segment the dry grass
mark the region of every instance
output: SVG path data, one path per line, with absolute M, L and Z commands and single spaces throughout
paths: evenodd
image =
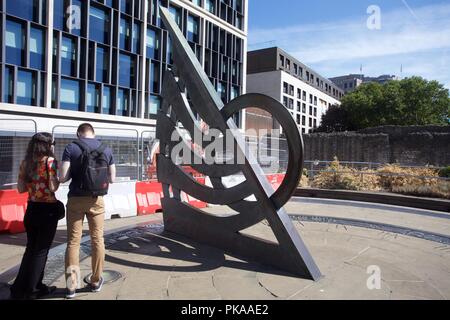
M 387 165 L 376 170 L 368 170 L 370 169 L 359 170 L 341 165 L 336 157 L 330 165 L 325 171 L 316 175 L 310 185 L 315 188 L 328 189 L 337 189 L 361 191 L 385 191 L 425 197 L 436 197 L 450 199 L 450 181 L 439 180 L 439 170 L 432 168 L 403 168 L 397 165 Z M 305 176 L 300 185 L 304 187 L 308 186 Z

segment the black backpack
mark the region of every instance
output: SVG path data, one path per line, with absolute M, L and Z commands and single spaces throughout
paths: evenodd
M 80 173 L 80 185 L 78 186 L 83 196 L 103 196 L 107 194 L 109 185 L 109 162 L 104 152 L 106 148 L 106 145 L 102 144 L 96 150 L 91 150 L 89 146 L 81 140 L 79 140 L 72 142 L 80 147 L 82 154 L 80 160 L 81 165 L 79 175 Z

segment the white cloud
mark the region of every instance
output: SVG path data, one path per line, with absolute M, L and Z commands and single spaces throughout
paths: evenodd
M 441 81 L 449 87 L 450 79 L 450 4 L 424 6 L 414 10 L 414 15 L 406 8 L 385 13 L 381 7 L 381 30 L 369 30 L 366 25 L 366 21 L 369 16 L 365 12 L 361 12 L 361 17 L 350 20 L 342 20 L 314 25 L 297 25 L 287 28 L 277 28 L 268 30 L 254 29 L 249 31 L 249 43 L 260 43 L 276 39 L 276 45 L 284 49 L 306 64 L 310 65 L 326 76 L 331 76 L 359 72 L 359 66 L 363 62 L 365 73 L 373 75 L 384 73 L 393 73 L 399 75 L 401 63 L 404 67 L 404 76 L 417 75 Z

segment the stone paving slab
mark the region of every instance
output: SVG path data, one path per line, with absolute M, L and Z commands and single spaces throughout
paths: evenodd
M 77 300 L 118 299 L 164 300 L 177 299 L 236 299 L 241 300 L 300 299 L 450 299 L 450 245 L 422 239 L 418 237 L 358 226 L 323 222 L 293 221 L 324 275 L 318 282 L 297 278 L 283 272 L 225 253 L 221 250 L 197 243 L 183 237 L 164 232 L 159 228 L 148 227 L 143 217 L 141 226 L 128 231 L 119 232 L 107 238 L 107 256 L 105 268 L 120 272 L 123 276 L 118 281 L 105 285 L 102 292 L 96 294 L 80 290 Z M 371 216 L 383 223 L 398 223 L 419 229 L 424 220 L 429 232 L 447 232 L 440 227 L 434 228 L 441 222 L 447 225 L 448 219 L 444 216 L 433 216 L 433 212 L 421 211 L 407 212 L 401 209 L 397 212 L 391 208 L 382 209 L 378 207 Z M 290 213 L 295 212 L 303 214 L 323 214 L 326 206 L 331 217 L 363 218 L 352 206 L 332 205 L 306 208 L 304 203 L 289 202 Z M 369 266 L 379 266 L 381 273 L 381 290 L 368 290 L 367 283 Z M 275 240 L 267 222 L 262 222 L 244 232 L 267 239 Z M 61 289 L 51 299 L 63 299 L 64 277 L 59 277 L 52 283 Z M 90 272 L 90 259 L 86 259 L 80 263 L 84 277 Z M 398 219 L 399 215 L 409 215 L 412 219 L 406 224 Z M 210 211 L 220 213 L 223 207 L 211 207 Z M 152 223 L 160 223 L 161 216 L 154 216 Z M 89 243 L 84 247 L 89 251 Z

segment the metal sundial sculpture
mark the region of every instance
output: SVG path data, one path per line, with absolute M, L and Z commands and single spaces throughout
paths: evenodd
M 225 106 L 224 105 L 182 33 L 166 8 L 160 7 L 162 20 L 171 37 L 175 71 L 167 70 L 164 74 L 161 109 L 158 114 L 156 138 L 160 140 L 160 153 L 157 158 L 157 170 L 158 180 L 162 183 L 164 196 L 162 202 L 165 230 L 186 236 L 197 241 L 217 247 L 236 255 L 281 269 L 301 277 L 317 280 L 321 277 L 320 271 L 283 207 L 291 197 L 301 177 L 303 161 L 303 142 L 297 127 L 289 112 L 277 101 L 267 96 L 259 94 L 246 94 L 235 99 Z M 276 192 L 268 182 L 263 171 L 251 153 L 246 150 L 245 141 L 231 117 L 247 107 L 257 107 L 272 114 L 283 128 L 288 141 L 289 153 L 289 162 L 286 177 Z M 210 178 L 213 188 L 199 183 L 171 159 L 172 150 L 178 142 L 171 141 L 172 133 L 179 128 L 180 122 L 193 138 L 196 134 L 202 135 L 202 131 L 185 95 L 185 88 L 189 94 L 191 102 L 202 119 L 212 128 L 220 130 L 225 136 L 227 131 L 232 133 L 235 152 L 235 156 L 243 159 L 243 164 L 208 164 L 193 149 L 189 149 L 195 159 L 190 165 L 193 169 Z M 181 191 L 209 204 L 226 205 L 239 214 L 223 216 L 216 216 L 193 207 L 181 200 Z M 276 243 L 245 235 L 240 232 L 264 220 L 268 221 L 278 242 Z M 227 188 L 223 185 L 222 178 L 239 173 L 243 174 L 246 180 L 237 186 Z M 244 200 L 254 194 L 257 201 Z

